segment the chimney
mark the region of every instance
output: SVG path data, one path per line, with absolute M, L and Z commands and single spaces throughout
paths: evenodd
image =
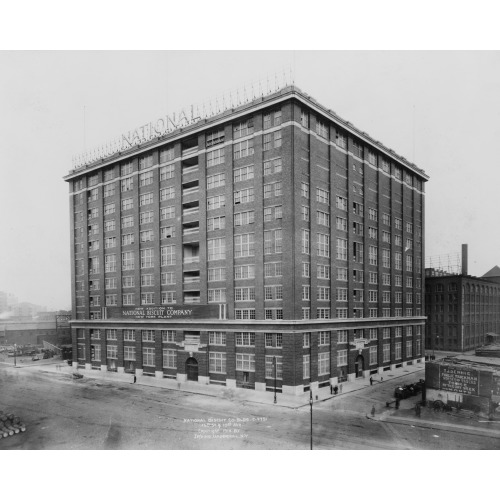
M 468 245 L 466 244 L 462 244 L 462 275 L 468 275 Z

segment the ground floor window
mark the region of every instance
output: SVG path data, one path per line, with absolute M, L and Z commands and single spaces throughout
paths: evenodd
M 240 371 L 255 372 L 255 354 L 242 354 L 238 353 L 236 356 L 236 370 Z
M 124 360 L 127 361 L 135 361 L 136 359 L 136 348 L 133 346 L 124 346 Z
M 383 362 L 390 362 L 390 344 L 384 344 L 383 347 Z
M 226 353 L 218 352 L 209 352 L 209 371 L 212 373 L 226 373 Z
M 406 357 L 408 358 L 412 357 L 412 341 L 410 340 L 406 342 Z
M 107 358 L 110 359 L 117 359 L 117 345 L 108 345 L 107 348 Z
M 176 368 L 176 351 L 173 349 L 163 349 L 163 368 Z
M 91 346 L 92 360 L 95 361 L 101 361 L 101 345 L 99 344 L 94 344 Z
M 338 367 L 347 365 L 347 350 L 338 350 L 337 353 L 337 357 L 338 357 L 337 361 L 337 365 Z
M 324 353 L 319 353 L 318 358 L 318 374 L 319 376 L 324 375 L 326 375 L 330 373 L 330 355 L 329 351 Z
M 266 378 L 275 378 L 274 359 L 276 359 L 276 379 L 282 379 L 282 356 L 265 356 L 265 364 Z
M 376 365 L 378 360 L 377 359 L 377 346 L 372 346 L 370 347 L 369 356 L 369 361 L 370 365 Z
M 143 366 L 150 366 L 154 367 L 155 365 L 155 361 L 154 356 L 155 358 L 154 348 L 143 348 Z
M 395 345 L 395 359 L 399 360 L 402 356 L 402 343 L 400 342 L 396 342 Z
M 309 379 L 310 377 L 310 356 L 308 353 L 307 355 L 303 355 L 303 378 L 305 379 Z

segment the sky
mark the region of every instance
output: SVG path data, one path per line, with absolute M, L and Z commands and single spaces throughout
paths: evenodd
M 328 108 L 423 169 L 430 178 L 426 186 L 425 257 L 460 253 L 462 243 L 469 244 L 469 274 L 480 276 L 500 262 L 500 234 L 498 230 L 500 170 L 496 164 L 496 146 L 500 134 L 500 52 L 494 51 L 161 51 L 0 51 L 0 135 L 0 290 L 15 294 L 19 299 L 55 309 L 69 309 L 71 304 L 70 261 L 70 221 L 68 185 L 63 179 L 72 167 L 72 157 L 104 144 L 145 123 L 203 102 L 207 103 L 244 87 L 249 91 L 251 85 L 292 76 L 299 87 Z

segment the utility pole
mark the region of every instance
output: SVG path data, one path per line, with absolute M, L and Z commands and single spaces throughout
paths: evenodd
M 276 386 L 277 382 L 277 365 L 276 356 L 273 356 L 274 374 L 274 404 L 278 403 L 277 402 Z
M 309 399 L 310 407 L 310 449 L 313 450 L 313 399 L 312 390 L 310 390 L 310 401 Z

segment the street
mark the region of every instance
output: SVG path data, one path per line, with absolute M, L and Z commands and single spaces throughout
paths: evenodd
M 123 450 L 216 449 L 269 449 L 308 450 L 310 445 L 310 405 L 294 409 L 246 401 L 234 397 L 229 389 L 223 398 L 132 384 L 103 382 L 87 378 L 75 380 L 67 373 L 48 373 L 28 368 L 18 369 L 1 366 L 0 371 L 0 409 L 20 416 L 27 428 L 26 432 L 0 440 L 0 449 L 48 449 L 63 450 L 78 449 L 99 450 L 104 449 Z M 437 431 L 417 426 L 390 423 L 367 418 L 373 405 L 377 414 L 386 410 L 385 401 L 389 400 L 396 385 L 406 380 L 402 377 L 319 402 L 313 404 L 313 449 L 361 450 L 380 449 L 500 449 L 500 439 L 449 431 Z M 406 376 L 408 381 L 417 379 L 414 374 Z

